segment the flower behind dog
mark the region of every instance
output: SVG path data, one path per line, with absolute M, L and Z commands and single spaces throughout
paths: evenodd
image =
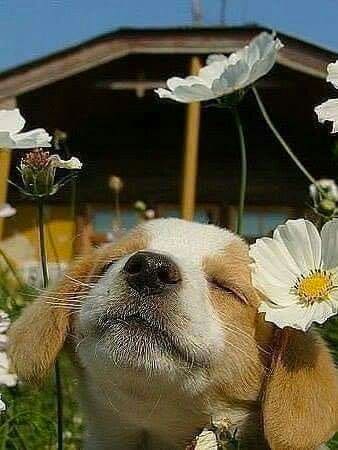
M 11 110 L 0 110 L 0 148 L 13 149 L 18 148 L 23 149 L 39 147 L 50 147 L 51 143 L 50 142 L 52 138 L 44 129 L 40 128 L 25 132 L 21 132 L 25 125 L 25 121 L 18 108 Z
M 228 57 L 222 54 L 214 55 L 210 55 L 207 60 L 206 66 L 201 68 L 197 76 L 189 76 L 185 78 L 173 77 L 167 80 L 167 89 L 160 88 L 155 90 L 159 97 L 174 100 L 178 102 L 185 103 L 213 100 L 215 99 L 223 103 L 228 101 L 227 96 L 238 94 L 240 99 L 246 88 L 252 85 L 271 70 L 276 61 L 278 52 L 283 46 L 280 40 L 273 35 L 263 31 L 257 36 L 246 46 L 233 53 Z
M 319 122 L 323 123 L 327 121 L 332 122 L 332 133 L 338 133 L 338 99 L 336 98 L 334 99 L 330 99 L 320 105 L 315 108 L 315 113 L 317 114 Z M 338 89 L 338 60 L 334 63 L 330 63 L 327 68 L 328 75 L 327 76 L 327 82 L 332 83 L 334 87 Z
M 23 187 L 15 185 L 21 192 L 30 197 L 37 198 L 43 198 L 54 194 L 67 182 L 71 179 L 72 175 L 63 178 L 59 181 L 56 181 L 56 169 L 78 170 L 82 168 L 82 164 L 78 158 L 72 157 L 68 160 L 62 160 L 59 155 L 54 154 L 50 155 L 50 153 L 41 149 L 36 149 L 26 154 L 23 158 L 22 158 L 18 167 L 23 183 Z
M 337 206 L 338 204 L 338 187 L 336 183 L 333 179 L 321 179 L 316 181 L 316 185 L 311 183 L 309 190 L 310 196 L 313 202 L 315 212 L 320 216 L 327 220 L 337 216 L 338 210 Z

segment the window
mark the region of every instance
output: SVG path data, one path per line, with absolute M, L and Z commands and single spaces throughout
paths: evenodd
M 292 208 L 271 206 L 259 207 L 247 206 L 244 213 L 242 234 L 251 241 L 258 237 L 271 235 L 272 231 L 279 225 L 285 223 L 286 220 L 297 216 L 296 211 Z M 229 226 L 232 230 L 236 228 L 237 216 L 237 211 L 235 207 L 231 207 L 229 214 Z

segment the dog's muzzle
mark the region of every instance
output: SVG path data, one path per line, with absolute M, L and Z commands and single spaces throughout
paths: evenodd
M 161 293 L 169 288 L 177 287 L 177 286 L 181 281 L 181 275 L 178 267 L 171 258 L 163 254 L 145 251 L 141 251 L 131 256 L 126 263 L 123 270 L 127 281 L 130 287 L 142 295 L 152 295 Z

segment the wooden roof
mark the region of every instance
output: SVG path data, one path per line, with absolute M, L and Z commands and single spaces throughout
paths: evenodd
M 247 27 L 213 28 L 140 29 L 124 29 L 97 37 L 81 44 L 4 72 L 0 73 L 0 99 L 23 94 L 47 85 L 131 54 L 152 54 L 156 55 L 179 54 L 190 54 L 201 55 L 218 52 L 226 53 L 234 51 L 246 44 L 264 28 L 254 26 Z M 337 54 L 307 42 L 283 34 L 277 33 L 285 45 L 279 54 L 278 59 L 279 63 L 292 69 L 316 77 L 325 78 L 327 64 L 337 58 Z

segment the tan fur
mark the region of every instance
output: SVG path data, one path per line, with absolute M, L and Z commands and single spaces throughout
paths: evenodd
M 313 450 L 331 438 L 338 428 L 338 391 L 337 374 L 330 355 L 323 341 L 314 333 L 305 334 L 295 330 L 289 330 L 290 335 L 286 351 L 274 371 L 268 384 L 265 400 L 263 407 L 265 435 L 272 449 L 277 450 Z
M 242 443 L 252 450 L 313 450 L 329 439 L 338 428 L 338 389 L 336 369 L 324 343 L 313 333 L 292 332 L 285 356 L 265 383 L 273 350 L 274 327 L 266 323 L 256 312 L 261 298 L 252 286 L 247 247 L 241 240 L 228 243 L 223 253 L 205 258 L 203 262 L 203 270 L 210 281 L 209 298 L 222 324 L 226 341 L 224 352 L 211 367 L 201 372 L 201 378 L 209 380 L 207 388 L 196 387 L 198 395 L 190 394 L 187 386 L 183 396 L 180 390 L 183 378 L 178 386 L 167 383 L 161 376 L 156 386 L 156 376 L 151 383 L 139 371 L 136 380 L 133 370 L 116 369 L 115 379 L 109 379 L 102 373 L 102 385 L 89 389 L 90 395 L 85 394 L 89 412 L 98 407 L 96 395 L 113 393 L 111 398 L 103 401 L 104 406 L 97 415 L 93 415 L 90 426 L 100 428 L 99 435 L 106 435 L 109 442 L 114 442 L 115 435 L 110 429 L 111 415 L 116 414 L 115 403 L 121 411 L 114 420 L 118 423 L 121 419 L 127 434 L 123 439 L 136 439 L 136 431 L 120 418 L 133 416 L 141 420 L 144 406 L 151 417 L 144 427 L 152 426 L 164 436 L 168 435 L 169 449 L 181 448 L 171 442 L 172 434 L 179 434 L 179 442 L 188 442 L 205 422 L 207 416 L 219 417 L 227 422 L 232 429 L 238 428 Z M 10 354 L 19 378 L 30 381 L 40 381 L 51 367 L 66 338 L 67 333 L 72 327 L 70 314 L 63 310 L 50 308 L 42 297 L 28 307 L 10 331 Z M 83 260 L 76 263 L 70 276 L 85 283 L 91 281 L 91 276 L 98 274 L 104 265 L 111 260 L 147 247 L 147 237 L 137 229 L 116 245 L 97 250 Z M 66 277 L 57 289 L 57 297 L 62 299 L 65 292 L 76 292 L 87 289 Z M 126 450 L 137 447 L 119 445 L 113 447 Z M 266 395 L 262 396 L 262 388 L 267 385 Z M 227 287 L 228 291 L 218 288 L 217 284 Z M 89 448 L 99 448 L 95 441 Z M 85 378 L 83 386 L 89 382 Z
M 99 273 L 103 266 L 112 259 L 120 257 L 125 254 L 135 251 L 144 247 L 146 242 L 144 237 L 137 229 L 124 238 L 116 245 L 109 245 L 92 251 L 84 257 L 77 260 L 73 265 L 68 274 L 57 287 L 48 291 L 26 308 L 21 316 L 11 327 L 8 334 L 9 338 L 9 344 L 8 353 L 12 362 L 12 368 L 21 380 L 36 384 L 41 382 L 46 376 L 52 367 L 59 352 L 63 346 L 71 327 L 72 315 L 66 308 L 56 308 L 48 304 L 52 301 L 63 303 L 68 301 L 70 291 L 75 295 L 86 291 L 86 283 L 91 283 L 91 277 Z M 54 297 L 58 300 L 52 300 L 47 297 Z

